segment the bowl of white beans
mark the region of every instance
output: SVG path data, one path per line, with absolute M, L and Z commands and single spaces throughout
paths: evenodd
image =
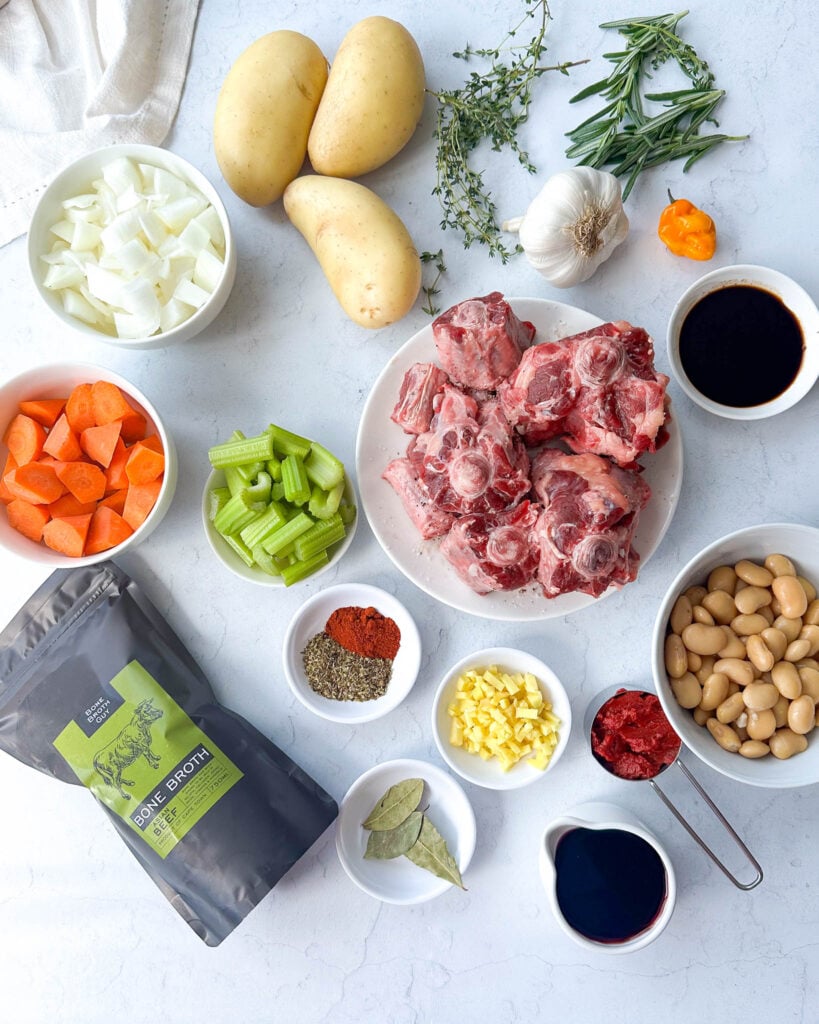
M 819 529 L 803 524 L 778 523 L 743 528 L 713 542 L 691 559 L 672 582 L 657 614 L 652 641 L 652 667 L 656 691 L 667 716 L 685 745 L 699 758 L 719 772 L 738 781 L 769 788 L 792 788 L 819 782 L 819 600 Z

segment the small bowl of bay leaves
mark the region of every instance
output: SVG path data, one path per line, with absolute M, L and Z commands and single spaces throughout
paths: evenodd
M 342 865 L 349 876 L 363 891 L 384 902 L 405 905 L 421 903 L 440 895 L 451 888 L 466 889 L 462 877 L 472 858 L 476 839 L 475 817 L 469 800 L 458 782 L 445 771 L 427 762 L 409 759 L 400 759 L 377 765 L 360 776 L 350 788 L 342 801 L 336 827 L 336 847 Z

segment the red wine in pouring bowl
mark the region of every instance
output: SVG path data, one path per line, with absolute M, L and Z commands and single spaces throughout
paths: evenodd
M 772 401 L 790 387 L 799 372 L 805 347 L 801 325 L 791 310 L 773 293 L 754 285 L 727 285 L 708 293 L 695 303 L 683 320 L 679 340 L 679 357 L 684 370 L 693 387 L 710 400 L 733 408 L 747 408 Z
M 634 938 L 651 926 L 660 914 L 667 898 L 667 878 L 664 863 L 654 847 L 641 837 L 619 828 L 593 829 L 579 827 L 570 830 L 560 838 L 555 852 L 556 894 L 559 908 L 568 924 L 576 931 L 590 940 L 605 943 L 622 943 Z

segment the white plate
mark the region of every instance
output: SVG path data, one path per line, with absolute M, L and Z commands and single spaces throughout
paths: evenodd
M 336 825 L 336 847 L 342 866 L 352 880 L 366 893 L 385 902 L 406 905 L 425 902 L 451 889 L 455 889 L 454 898 L 461 894 L 457 887 L 418 866 L 404 856 L 391 860 L 366 860 L 364 856 L 369 833 L 361 824 L 391 786 L 410 778 L 422 778 L 425 783 L 421 806 L 428 806 L 429 817 L 443 837 L 463 877 L 473 855 L 476 839 L 476 824 L 473 810 L 460 784 L 444 770 L 426 762 L 409 759 L 400 759 L 378 765 L 364 773 L 350 788 L 342 801 Z
M 409 693 L 417 677 L 421 658 L 421 644 L 417 626 L 407 610 L 394 596 L 374 586 L 363 584 L 340 584 L 320 591 L 303 604 L 293 617 L 286 631 L 283 646 L 283 661 L 286 678 L 295 696 L 310 710 L 324 719 L 350 724 L 372 721 L 383 716 L 399 706 Z M 401 634 L 399 650 L 394 660 L 391 678 L 383 697 L 368 701 L 340 701 L 323 697 L 312 689 L 305 674 L 301 654 L 311 637 L 323 631 L 329 617 L 336 609 L 349 606 L 372 607 L 395 622 Z
M 515 621 L 537 620 L 558 617 L 582 609 L 616 591 L 612 586 L 599 599 L 579 592 L 546 599 L 537 583 L 519 590 L 478 595 L 468 587 L 438 550 L 439 540 L 423 540 L 403 509 L 400 499 L 381 475 L 389 460 L 404 455 L 410 437 L 390 419 L 405 371 L 415 362 L 438 362 L 431 324 L 419 331 L 392 357 L 376 381 L 365 406 L 358 431 L 356 455 L 358 485 L 362 507 L 380 545 L 401 572 L 426 593 L 452 607 L 482 617 Z M 634 543 L 644 565 L 659 545 L 673 517 L 679 497 L 683 473 L 683 449 L 678 423 L 674 418 L 668 425 L 670 438 L 662 450 L 646 458 L 644 478 L 652 490 L 652 498 L 640 517 Z M 604 321 L 578 308 L 549 300 L 512 298 L 508 300 L 519 319 L 531 321 L 537 328 L 535 343 L 551 341 L 593 328 Z
M 487 648 L 464 657 L 447 671 L 438 687 L 432 706 L 432 731 L 439 752 L 446 763 L 464 779 L 482 787 L 497 790 L 507 790 L 521 788 L 544 778 L 556 764 L 567 746 L 571 729 L 571 707 L 567 692 L 553 671 L 541 660 L 525 651 L 508 648 Z M 464 672 L 474 669 L 484 669 L 494 665 L 506 672 L 531 673 L 537 678 L 544 696 L 552 704 L 552 709 L 561 721 L 558 743 L 546 768 L 541 771 L 522 760 L 505 772 L 497 759 L 483 760 L 479 755 L 451 745 L 449 739 L 451 720 L 447 708 L 455 697 L 457 680 Z

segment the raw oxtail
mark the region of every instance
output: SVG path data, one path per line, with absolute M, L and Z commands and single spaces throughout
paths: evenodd
M 66 783 L 88 787 L 128 847 L 180 915 L 207 945 L 219 945 L 336 818 L 337 806 L 331 796 L 250 723 L 218 703 L 202 670 L 136 582 L 110 561 L 53 573 L 0 635 L 0 748 L 19 760 Z

